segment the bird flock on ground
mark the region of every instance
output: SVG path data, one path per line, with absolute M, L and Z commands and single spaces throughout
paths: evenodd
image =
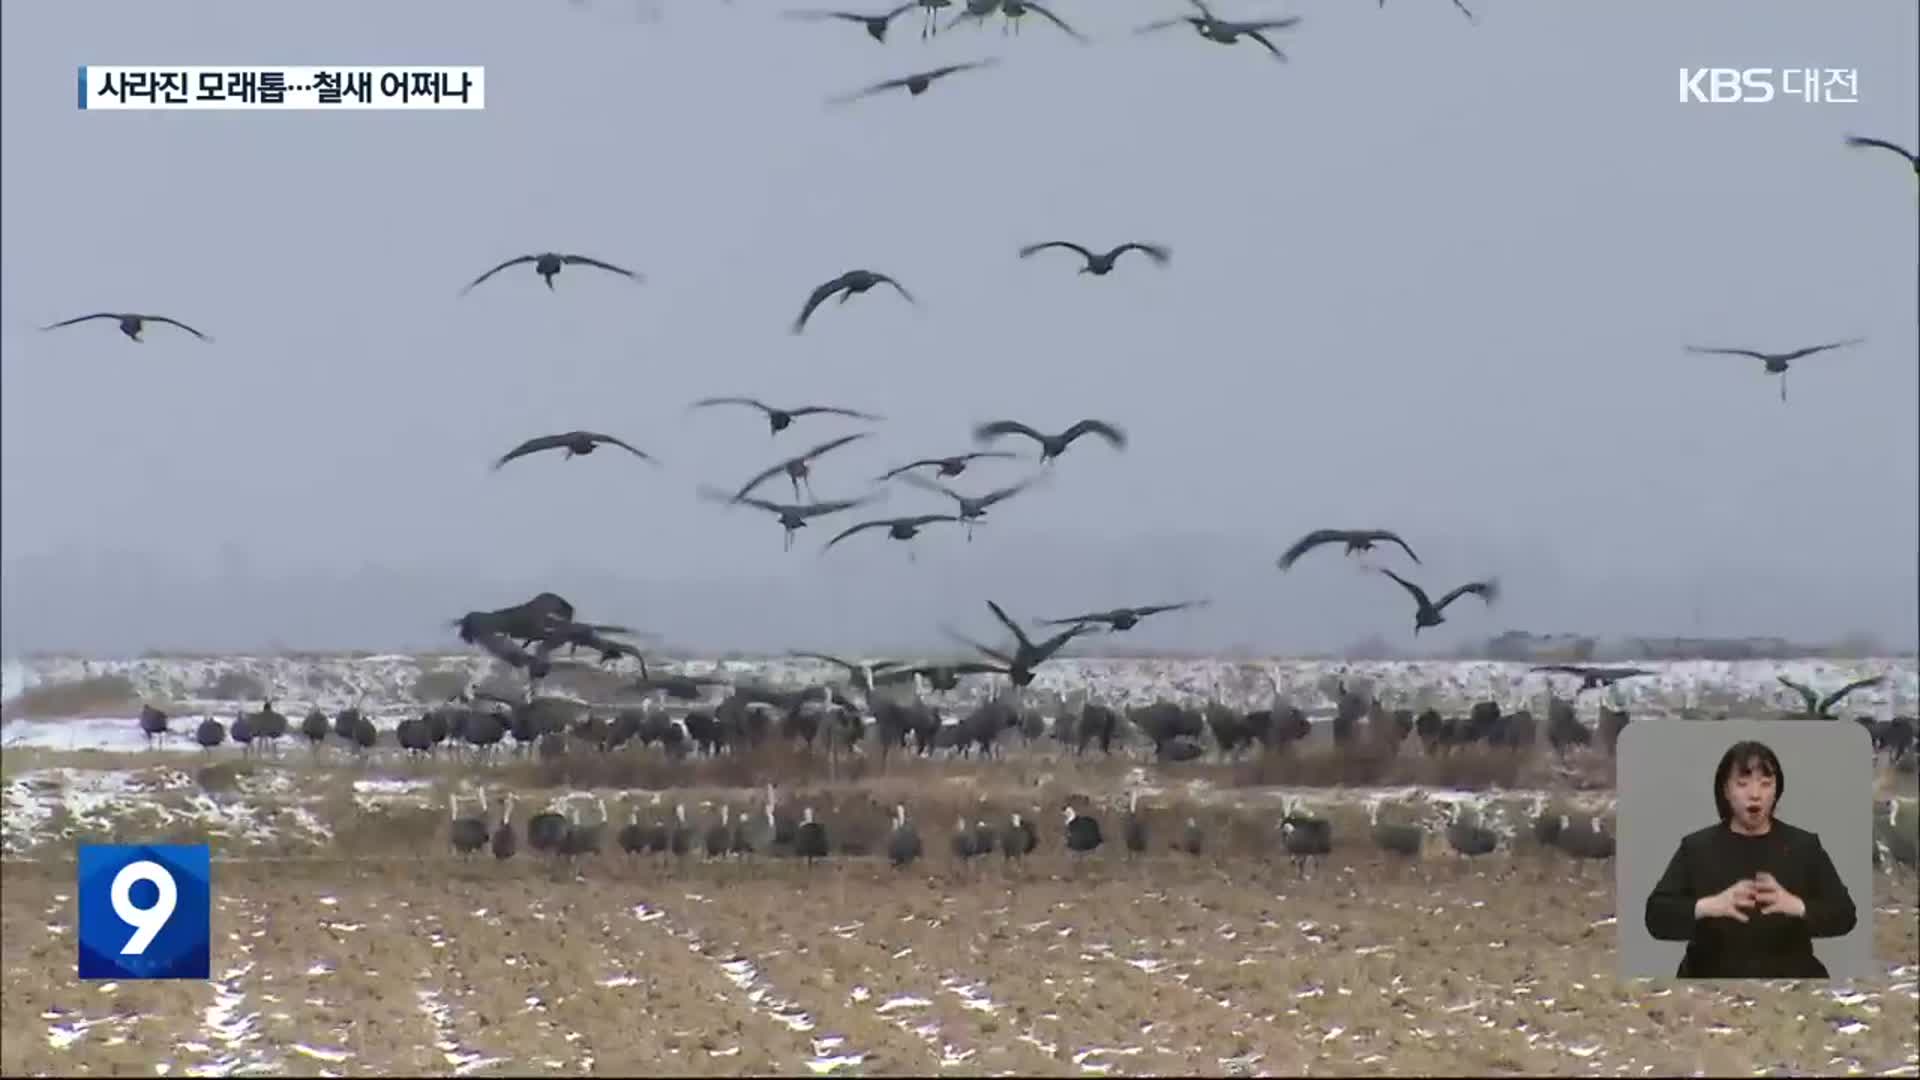
M 776 714 L 784 732 L 856 743 L 867 711 L 880 732 L 882 751 L 912 742 L 921 753 L 947 746 L 989 752 L 1000 733 L 1026 724 L 1018 707 L 996 700 L 985 717 L 947 725 L 917 699 L 920 686 L 949 691 L 965 675 L 1005 676 L 1016 690 L 1071 642 L 1097 629 L 1122 633 L 1150 616 L 1205 607 L 1205 600 L 1156 603 L 1033 621 L 1049 629 L 1037 640 L 993 599 L 985 606 L 1012 643 L 996 648 L 948 630 L 982 659 L 962 662 L 852 662 L 826 657 L 849 674 L 844 685 L 796 692 L 737 686 L 713 714 L 697 709 L 670 720 L 644 709 L 576 727 L 552 724 L 536 691 L 560 646 L 597 652 L 604 663 L 632 657 L 639 665 L 637 689 L 691 702 L 720 679 L 651 671 L 626 627 L 575 621 L 573 605 L 550 592 L 521 605 L 469 612 L 453 622 L 461 639 L 527 674 L 525 699 L 482 708 L 471 694 L 400 728 L 401 749 L 423 752 L 450 738 L 486 748 L 511 735 L 521 744 L 584 734 L 605 749 L 630 739 L 714 753 L 757 739 Z M 790 550 L 799 529 L 880 502 L 895 481 L 936 500 L 942 510 L 852 521 L 823 542 L 821 554 L 868 531 L 908 545 L 929 526 L 956 524 L 969 538 L 1003 503 L 1055 482 L 1055 463 L 1090 437 L 1121 453 L 1130 443 L 1119 423 L 1089 416 L 1055 431 L 1010 418 L 980 423 L 970 431 L 972 446 L 907 460 L 871 480 L 862 494 L 821 499 L 812 488 L 817 468 L 834 469 L 833 451 L 877 434 L 873 429 L 841 433 L 774 462 L 736 487 L 695 482 L 698 498 L 772 516 Z M 1205 725 L 1224 754 L 1248 745 L 1279 746 L 1306 733 L 1301 711 L 1290 706 L 1244 714 L 1152 706 L 1126 719 L 1150 738 L 1163 761 L 1197 758 Z M 1397 710 L 1342 692 L 1335 739 L 1347 744 L 1361 721 L 1396 743 L 1416 733 L 1432 752 L 1477 741 L 1518 746 L 1533 742 L 1531 716 L 1480 709 L 1464 719 Z M 1083 44 L 1089 37 L 1036 0 L 967 0 L 942 24 L 953 0 L 918 0 L 882 11 L 795 11 L 791 18 L 849 24 L 884 46 L 893 21 L 917 9 L 928 41 L 964 22 L 1000 18 L 1015 32 L 1029 13 Z M 1221 19 L 1203 0 L 1187 0 L 1189 9 L 1137 28 L 1139 34 L 1185 25 L 1211 44 L 1253 42 L 1284 63 L 1273 34 L 1300 28 L 1300 16 L 1242 20 Z M 1137 252 L 1146 271 L 1170 269 L 1173 249 L 1159 242 L 1129 241 L 1101 250 L 1069 240 L 1045 238 L 1007 254 L 1020 259 L 1076 257 L 1080 274 L 1097 280 L 1124 271 L 1122 257 Z M 814 417 L 880 425 L 882 416 L 840 405 L 773 403 L 747 394 L 727 394 L 695 400 L 690 410 L 734 409 L 759 413 L 775 439 Z M 789 329 L 800 335 L 832 300 L 836 310 L 883 285 L 907 305 L 922 303 L 906 283 L 880 270 L 856 268 L 836 274 L 807 292 Z M 1410 595 L 1416 632 L 1441 625 L 1451 604 L 1469 595 L 1491 606 L 1501 595 L 1497 577 L 1466 581 L 1435 597 L 1421 584 L 1385 566 L 1371 568 Z M 508 269 L 528 265 L 550 291 L 567 267 L 593 269 L 642 283 L 643 275 L 613 261 L 579 253 L 541 252 L 506 258 L 459 289 L 462 298 Z M 656 468 L 658 458 L 614 434 L 576 430 L 530 437 L 502 453 L 493 468 L 554 449 L 570 460 L 611 445 Z M 1419 565 L 1413 546 L 1392 529 L 1314 528 L 1288 547 L 1276 562 L 1283 572 L 1315 548 L 1339 543 L 1350 556 L 1390 543 Z M 915 98 L 958 73 L 981 79 L 1002 61 L 989 59 L 923 69 L 829 99 L 836 107 L 898 89 Z M 1863 342 L 1857 337 L 1783 350 L 1686 345 L 1687 353 L 1750 357 L 1781 378 L 1782 400 L 1789 365 Z M 1016 439 L 1036 450 L 1033 474 L 972 494 L 947 485 L 982 462 L 1019 460 L 1005 445 Z M 528 844 L 566 854 L 568 844 L 599 846 L 599 824 L 557 820 L 551 811 L 528 819 Z M 108 319 L 133 343 L 154 323 L 177 328 L 208 344 L 215 339 L 172 315 L 98 312 L 55 321 L 45 331 Z M 317 745 L 332 735 L 365 749 L 378 738 L 368 719 L 352 708 L 333 718 L 309 715 L 300 731 Z M 1110 747 L 1122 718 L 1104 706 L 1090 704 L 1054 731 L 1084 750 L 1090 741 Z M 456 846 L 512 851 L 509 797 L 497 828 L 454 810 Z M 681 812 L 678 825 L 628 823 L 633 838 L 649 851 L 685 852 L 694 843 Z M 233 723 L 230 735 L 243 744 L 287 734 L 287 720 L 268 706 Z M 1912 742 L 1912 719 L 1867 722 L 1877 747 L 1905 755 Z M 1078 852 L 1101 842 L 1098 821 L 1066 808 L 1066 846 Z M 1584 690 L 1644 672 L 1559 665 L 1541 670 L 1578 677 Z M 1285 818 L 1290 848 L 1324 846 L 1324 831 L 1300 811 Z M 806 814 L 781 834 L 770 793 L 766 821 L 806 856 L 819 823 Z M 1032 823 L 1017 818 L 996 839 L 1009 857 L 1033 847 Z M 1823 717 L 1856 683 L 1822 699 L 1809 687 L 1787 684 L 1805 698 L 1807 715 Z M 1846 135 L 1846 145 L 1901 153 L 1920 175 L 1920 158 L 1889 141 Z M 984 853 L 997 837 L 983 825 L 969 831 L 963 824 L 954 836 Z M 217 745 L 228 734 L 211 718 L 195 734 L 203 746 Z M 166 732 L 165 715 L 150 706 L 139 722 L 150 735 Z M 1585 742 L 1556 718 L 1549 726 L 1556 743 Z M 709 854 L 737 842 L 711 830 L 700 841 Z M 762 490 L 785 476 L 794 501 L 782 502 Z M 911 827 L 904 806 L 896 814 L 896 834 Z M 1625 724 L 1625 715 L 1606 710 L 1602 724 Z M 908 698 L 880 691 L 904 685 L 917 692 Z M 1479 843 L 1462 832 L 1462 851 Z M 1469 22 L 1477 15 L 1454 0 Z

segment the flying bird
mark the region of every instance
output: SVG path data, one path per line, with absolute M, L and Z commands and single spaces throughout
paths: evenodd
M 760 410 L 766 415 L 772 433 L 776 435 L 787 428 L 799 417 L 819 414 L 836 415 L 876 422 L 884 418 L 879 416 L 846 408 L 818 405 L 811 405 L 788 409 L 775 408 L 751 397 L 727 396 L 705 398 L 694 402 L 690 408 L 700 408 L 726 404 L 744 405 Z
M 888 660 L 866 663 L 855 663 L 832 655 L 802 651 L 790 651 L 788 655 L 797 658 L 810 659 L 835 665 L 845 669 L 864 691 L 871 693 L 878 677 L 889 670 L 903 667 L 906 662 Z
M 1550 664 L 1536 666 L 1530 669 L 1535 672 L 1563 674 L 1582 678 L 1581 691 L 1607 687 L 1626 678 L 1656 674 L 1649 670 L 1630 667 L 1595 667 L 1573 664 Z
M 919 531 L 927 525 L 940 522 L 960 522 L 958 516 L 930 514 L 868 521 L 859 523 L 843 531 L 832 538 L 822 547 L 822 552 L 844 539 L 867 529 L 885 527 L 889 538 L 905 542 L 910 541 L 916 537 Z M 914 552 L 909 547 L 908 554 L 911 560 Z
M 167 316 L 142 314 L 101 312 L 71 318 L 39 328 L 43 331 L 69 326 L 82 322 L 98 319 L 111 319 L 117 322 L 119 331 L 136 343 L 143 343 L 142 335 L 146 323 L 162 323 L 175 326 L 185 330 L 201 340 L 211 342 L 211 337 L 184 323 Z
M 1887 150 L 1905 157 L 1913 168 L 1917 179 L 1920 179 L 1920 157 L 1900 146 L 1891 142 L 1874 138 L 1848 135 L 1845 140 L 1847 145 L 1859 148 L 1877 148 Z
M 955 663 L 932 663 L 903 668 L 897 668 L 875 675 L 875 682 L 880 685 L 908 682 L 917 677 L 924 677 L 933 689 L 939 691 L 950 691 L 957 688 L 959 679 L 963 676 L 973 674 L 1006 674 L 1006 667 L 974 662 L 959 662 Z
M 975 441 L 985 443 L 1003 435 L 1016 434 L 1027 436 L 1041 444 L 1040 462 L 1044 464 L 1062 455 L 1073 442 L 1089 433 L 1099 435 L 1116 449 L 1125 449 L 1127 442 L 1124 432 L 1115 426 L 1097 419 L 1083 419 L 1058 435 L 1044 434 L 1020 422 L 1009 420 L 996 420 L 977 426 L 974 431 Z
M 806 525 L 811 518 L 839 512 L 862 505 L 872 499 L 839 500 L 799 504 L 784 504 L 743 496 L 732 496 L 712 488 L 703 486 L 699 489 L 702 496 L 713 501 L 751 506 L 774 514 L 785 531 L 783 550 L 791 550 L 795 532 Z
M 945 495 L 958 503 L 956 514 L 964 524 L 967 538 L 970 543 L 974 523 L 985 516 L 988 509 L 996 504 L 1025 490 L 1035 482 L 1035 477 L 977 496 L 966 496 L 946 486 L 910 473 L 902 478 L 908 483 L 928 491 Z
M 1019 256 L 1023 259 L 1048 248 L 1060 248 L 1076 252 L 1086 261 L 1079 273 L 1103 276 L 1112 271 L 1119 256 L 1130 250 L 1140 251 L 1159 265 L 1165 265 L 1170 260 L 1170 252 L 1166 247 L 1138 242 L 1126 242 L 1104 253 L 1098 254 L 1078 244 L 1061 240 L 1055 240 L 1033 244 L 1020 249 Z
M 888 275 L 864 269 L 855 269 L 847 272 L 815 288 L 791 328 L 792 333 L 799 334 L 815 309 L 836 293 L 840 293 L 839 302 L 843 304 L 851 297 L 866 292 L 881 283 L 890 285 L 911 304 L 917 304 L 915 297 L 897 281 Z
M 1131 629 L 1147 616 L 1204 605 L 1205 601 L 1190 601 L 1178 603 L 1119 608 L 1062 619 L 1040 620 L 1040 625 L 1077 625 L 1101 622 L 1108 624 L 1112 632 L 1123 632 Z
M 965 70 L 995 66 L 999 63 L 997 58 L 949 65 L 880 82 L 855 92 L 828 99 L 828 105 L 842 105 L 888 90 L 903 87 L 913 96 L 922 95 L 936 79 Z
M 1090 630 L 1086 623 L 1076 624 L 1037 644 L 993 601 L 987 600 L 988 609 L 1015 638 L 1015 648 L 1011 654 L 988 647 L 951 631 L 950 635 L 1004 666 L 997 673 L 1007 674 L 1014 686 L 1025 687 L 1033 681 L 1035 668 L 1051 658 L 1073 638 Z
M 1000 0 L 999 9 L 1017 36 L 1021 19 L 1030 11 L 1036 12 L 1072 38 L 1082 43 L 1086 43 L 1086 38 L 1057 15 L 1034 0 Z
M 564 265 L 586 265 L 617 273 L 637 281 L 644 281 L 644 277 L 632 271 L 584 255 L 550 253 L 528 254 L 510 259 L 485 272 L 462 289 L 460 295 L 464 295 L 475 287 L 503 269 L 523 263 L 533 263 L 535 272 L 542 277 L 549 289 L 553 289 L 553 279 L 561 270 Z
M 777 463 L 750 479 L 733 497 L 737 500 L 741 500 L 760 484 L 784 471 L 788 476 L 793 487 L 795 498 L 799 498 L 804 483 L 811 495 L 811 488 L 809 479 L 812 462 L 826 453 L 864 437 L 871 433 L 861 432 L 839 437 L 818 445 L 801 454 Z
M 1469 22 L 1477 24 L 1477 17 L 1467 8 L 1462 0 L 1451 0 L 1454 6 L 1467 18 Z M 1378 5 L 1380 9 L 1384 9 L 1385 0 L 1379 0 Z
M 590 455 L 600 443 L 617 445 L 644 460 L 657 464 L 656 459 L 618 438 L 604 434 L 586 431 L 573 431 L 565 433 L 543 436 L 529 439 L 504 455 L 494 463 L 493 468 L 497 470 L 513 459 L 540 451 L 560 448 L 566 451 L 565 458 Z
M 1243 36 L 1252 39 L 1267 49 L 1278 61 L 1285 62 L 1285 54 L 1266 36 L 1265 31 L 1291 28 L 1302 20 L 1297 16 L 1266 20 L 1236 21 L 1217 19 L 1201 0 L 1190 0 L 1201 14 L 1197 16 L 1180 16 L 1156 21 L 1138 28 L 1135 33 L 1145 33 L 1187 23 L 1204 39 L 1224 45 L 1234 44 Z
M 1417 605 L 1415 629 L 1416 634 L 1423 628 L 1438 626 L 1445 621 L 1442 613 L 1447 606 L 1460 597 L 1470 593 L 1480 596 L 1489 606 L 1497 600 L 1499 592 L 1498 582 L 1492 579 L 1465 584 L 1443 595 L 1437 603 L 1432 601 L 1421 587 L 1400 577 L 1388 569 L 1382 568 L 1378 571 L 1399 584 L 1412 595 Z
M 1777 680 L 1800 695 L 1805 704 L 1807 715 L 1821 718 L 1832 719 L 1831 710 L 1838 702 L 1856 690 L 1880 685 L 1885 679 L 1885 674 L 1851 681 L 1822 699 L 1810 687 L 1782 676 L 1776 676 Z
M 918 5 L 916 0 L 911 1 L 884 12 L 871 14 L 836 10 L 804 10 L 783 12 L 784 17 L 808 21 L 837 20 L 861 24 L 873 40 L 884 44 L 891 22 L 900 15 Z
M 1762 360 L 1765 373 L 1780 375 L 1780 397 L 1783 402 L 1787 400 L 1786 375 L 1792 362 L 1825 351 L 1863 343 L 1864 338 L 1853 338 L 1803 348 L 1783 353 L 1768 353 L 1750 349 L 1685 346 L 1688 352 L 1699 354 L 1735 355 Z
M 1327 543 L 1344 542 L 1347 555 L 1371 550 L 1376 542 L 1390 542 L 1401 547 L 1417 565 L 1421 562 L 1411 548 L 1395 532 L 1379 529 L 1318 529 L 1305 534 L 1284 552 L 1277 561 L 1278 568 L 1284 571 L 1290 568 L 1300 557 L 1313 548 Z
M 949 478 L 957 476 L 965 471 L 969 462 L 979 459 L 1014 459 L 1016 455 L 1003 451 L 975 451 L 945 457 L 925 458 L 916 460 L 890 470 L 877 478 L 875 482 L 880 483 L 919 467 L 934 466 L 937 476 Z
M 1001 7 L 1001 0 L 965 0 L 964 10 L 954 17 L 943 29 L 950 30 L 964 19 L 975 19 L 978 27 L 984 27 L 985 20 Z M 1003 26 L 1003 35 L 1007 27 Z

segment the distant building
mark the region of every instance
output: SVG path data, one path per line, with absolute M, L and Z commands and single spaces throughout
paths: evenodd
M 1517 630 L 1510 630 L 1489 640 L 1486 646 L 1486 655 L 1492 659 L 1514 662 L 1543 663 L 1586 663 L 1594 658 L 1597 642 L 1594 637 L 1570 634 L 1538 634 Z

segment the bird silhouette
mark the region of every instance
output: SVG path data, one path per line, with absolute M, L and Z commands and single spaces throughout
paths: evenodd
M 783 460 L 755 475 L 735 493 L 734 499 L 743 499 L 759 485 L 783 471 L 787 474 L 793 487 L 795 498 L 799 498 L 803 483 L 811 496 L 810 475 L 812 462 L 819 457 L 835 449 L 865 437 L 870 433 L 861 432 L 838 437 L 816 446 L 803 453 Z
M 876 682 L 882 674 L 906 666 L 904 661 L 885 660 L 873 662 L 857 663 L 829 654 L 800 651 L 790 651 L 788 655 L 796 658 L 809 659 L 831 664 L 843 668 L 862 690 L 871 694 Z
M 1920 156 L 1898 145 L 1888 141 L 1874 138 L 1848 135 L 1845 140 L 1847 145 L 1859 148 L 1879 148 L 1898 154 L 1906 159 L 1912 167 L 1917 179 L 1920 179 Z
M 1831 709 L 1840 701 L 1856 690 L 1880 685 L 1886 679 L 1884 674 L 1851 681 L 1822 699 L 1810 687 L 1782 676 L 1776 676 L 1777 680 L 1800 695 L 1805 704 L 1807 715 L 1833 720 Z
M 493 468 L 497 470 L 513 459 L 544 450 L 565 449 L 565 458 L 590 455 L 600 443 L 617 445 L 649 463 L 659 464 L 654 458 L 618 438 L 600 433 L 585 431 L 573 431 L 529 439 L 504 455 L 494 463 Z
M 1214 16 L 1202 0 L 1189 0 L 1201 14 L 1197 16 L 1180 16 L 1156 21 L 1137 28 L 1136 33 L 1146 33 L 1186 23 L 1202 37 L 1213 42 L 1225 45 L 1235 44 L 1242 37 L 1250 38 L 1266 48 L 1278 61 L 1285 62 L 1287 57 L 1264 33 L 1269 30 L 1291 28 L 1301 21 L 1300 17 L 1294 16 L 1275 19 L 1244 21 L 1223 20 Z
M 927 525 L 940 522 L 960 522 L 958 516 L 930 514 L 906 517 L 873 520 L 859 523 L 843 531 L 832 538 L 823 546 L 822 552 L 841 541 L 864 530 L 883 527 L 887 529 L 889 538 L 905 542 L 914 539 L 920 530 Z M 914 555 L 909 547 L 909 559 Z
M 1112 632 L 1121 632 L 1132 629 L 1144 618 L 1154 614 L 1180 610 L 1204 605 L 1205 601 L 1189 601 L 1178 603 L 1119 608 L 1061 619 L 1039 620 L 1039 625 L 1062 625 L 1100 623 L 1108 624 Z
M 956 514 L 964 524 L 967 541 L 971 540 L 974 523 L 985 516 L 989 508 L 1004 500 L 1022 492 L 1034 484 L 1036 480 L 1032 478 L 977 496 L 964 495 L 940 483 L 909 473 L 902 478 L 905 482 L 925 490 L 945 495 L 957 502 Z
M 1087 39 L 1064 20 L 1057 15 L 1034 0 L 1000 0 L 999 9 L 1011 27 L 1014 34 L 1018 35 L 1020 21 L 1029 12 L 1037 13 L 1075 40 L 1085 44 Z
M 944 457 L 918 459 L 890 470 L 876 478 L 876 483 L 884 482 L 916 468 L 931 466 L 936 468 L 936 475 L 948 478 L 957 476 L 964 472 L 971 461 L 981 459 L 1014 459 L 1016 455 L 1003 451 L 975 451 Z
M 565 265 L 586 265 L 613 272 L 637 281 L 645 281 L 643 276 L 627 269 L 583 255 L 547 252 L 540 254 L 528 254 L 509 259 L 480 275 L 461 290 L 462 296 L 498 272 L 512 266 L 525 263 L 533 263 L 535 271 L 545 282 L 549 290 L 553 289 L 553 279 Z
M 900 15 L 918 5 L 917 0 L 911 1 L 887 11 L 873 14 L 835 10 L 801 10 L 784 12 L 783 16 L 792 19 L 811 21 L 834 20 L 856 23 L 862 25 L 873 40 L 884 44 L 891 22 Z
M 1863 343 L 1864 338 L 1851 338 L 1819 345 L 1810 346 L 1784 353 L 1771 353 L 1741 348 L 1718 348 L 1686 346 L 1688 352 L 1699 354 L 1734 355 L 1762 360 L 1765 373 L 1780 375 L 1780 397 L 1783 402 L 1787 400 L 1786 376 L 1791 362 L 1825 351 Z
M 809 519 L 850 509 L 872 501 L 868 498 L 796 504 L 783 504 L 746 496 L 731 495 L 713 488 L 703 486 L 698 490 L 702 497 L 716 502 L 751 506 L 774 514 L 785 531 L 783 550 L 791 550 L 796 530 L 807 526 Z
M 1079 273 L 1103 276 L 1112 271 L 1119 256 L 1130 250 L 1138 250 L 1160 265 L 1164 265 L 1170 260 L 1170 250 L 1160 246 L 1137 242 L 1124 243 L 1104 253 L 1098 254 L 1078 244 L 1061 240 L 1055 240 L 1033 244 L 1020 249 L 1019 256 L 1023 259 L 1048 248 L 1059 248 L 1074 251 L 1086 261 Z
M 965 19 L 974 19 L 978 27 L 984 27 L 986 18 L 1000 9 L 1001 0 L 965 0 L 964 9 L 942 28 L 949 30 Z
M 1033 681 L 1035 668 L 1050 659 L 1073 638 L 1089 630 L 1086 623 L 1076 624 L 1057 634 L 1038 643 L 1033 642 L 1014 620 L 994 601 L 988 599 L 987 604 L 990 611 L 1015 638 L 1015 647 L 1011 654 L 988 647 L 951 631 L 951 636 L 1003 665 L 998 672 L 1008 675 L 1014 686 L 1025 687 Z
M 1116 426 L 1097 419 L 1082 419 L 1060 434 L 1046 434 L 1017 421 L 1003 419 L 984 423 L 976 427 L 973 434 L 976 441 L 984 443 L 1005 435 L 1014 434 L 1023 435 L 1039 443 L 1041 450 L 1039 460 L 1043 465 L 1062 455 L 1072 443 L 1087 434 L 1098 434 L 1116 449 L 1125 449 L 1127 442 L 1124 432 Z
M 917 96 L 925 92 L 934 81 L 954 73 L 967 70 L 995 66 L 1000 62 L 996 59 L 985 60 L 953 64 L 880 82 L 854 92 L 828 99 L 829 105 L 844 105 L 868 96 L 904 86 L 910 95 Z
M 1395 532 L 1379 529 L 1318 529 L 1305 534 L 1285 551 L 1276 562 L 1282 571 L 1289 569 L 1300 557 L 1313 548 L 1327 543 L 1345 542 L 1347 555 L 1371 550 L 1377 541 L 1391 542 L 1401 547 L 1417 565 L 1420 561 L 1411 548 Z
M 1609 687 L 1622 679 L 1655 674 L 1649 670 L 1636 668 L 1596 667 L 1572 664 L 1551 664 L 1532 667 L 1531 671 L 1545 673 L 1563 674 L 1582 678 L 1581 690 Z
M 163 323 L 183 329 L 204 341 L 211 342 L 212 338 L 196 329 L 168 316 L 142 314 L 101 312 L 71 318 L 39 328 L 44 331 L 60 328 L 95 319 L 111 319 L 117 322 L 119 330 L 135 343 L 143 343 L 142 335 L 146 323 Z
M 818 405 L 810 405 L 793 408 L 776 408 L 754 398 L 738 396 L 725 396 L 704 398 L 694 402 L 689 408 L 702 408 L 728 404 L 748 406 L 760 410 L 766 416 L 772 433 L 776 435 L 787 428 L 799 417 L 810 415 L 835 415 L 875 422 L 882 420 L 880 416 L 841 407 Z
M 1499 592 L 1498 582 L 1494 580 L 1471 582 L 1446 593 L 1437 603 L 1432 601 L 1421 587 L 1404 579 L 1385 568 L 1379 568 L 1380 572 L 1399 584 L 1412 595 L 1417 605 L 1415 628 L 1416 635 L 1423 628 L 1438 626 L 1445 621 L 1442 613 L 1449 604 L 1463 595 L 1471 593 L 1479 596 L 1490 605 L 1497 600 Z
M 888 275 L 865 269 L 854 269 L 822 284 L 813 290 L 791 328 L 792 334 L 799 334 L 816 308 L 836 293 L 840 293 L 839 302 L 843 304 L 851 297 L 865 292 L 882 283 L 890 285 L 911 304 L 918 304 L 917 300 L 904 286 Z

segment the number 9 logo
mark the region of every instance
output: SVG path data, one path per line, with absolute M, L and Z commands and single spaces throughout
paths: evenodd
M 123 922 L 135 928 L 135 932 L 119 950 L 121 955 L 142 955 L 168 923 L 177 905 L 178 889 L 173 876 L 163 865 L 150 860 L 141 860 L 127 864 L 115 875 L 110 888 L 110 899 L 113 912 Z M 133 904 L 131 894 L 133 885 L 143 881 L 152 883 L 157 889 L 157 898 L 151 907 L 138 907 Z

